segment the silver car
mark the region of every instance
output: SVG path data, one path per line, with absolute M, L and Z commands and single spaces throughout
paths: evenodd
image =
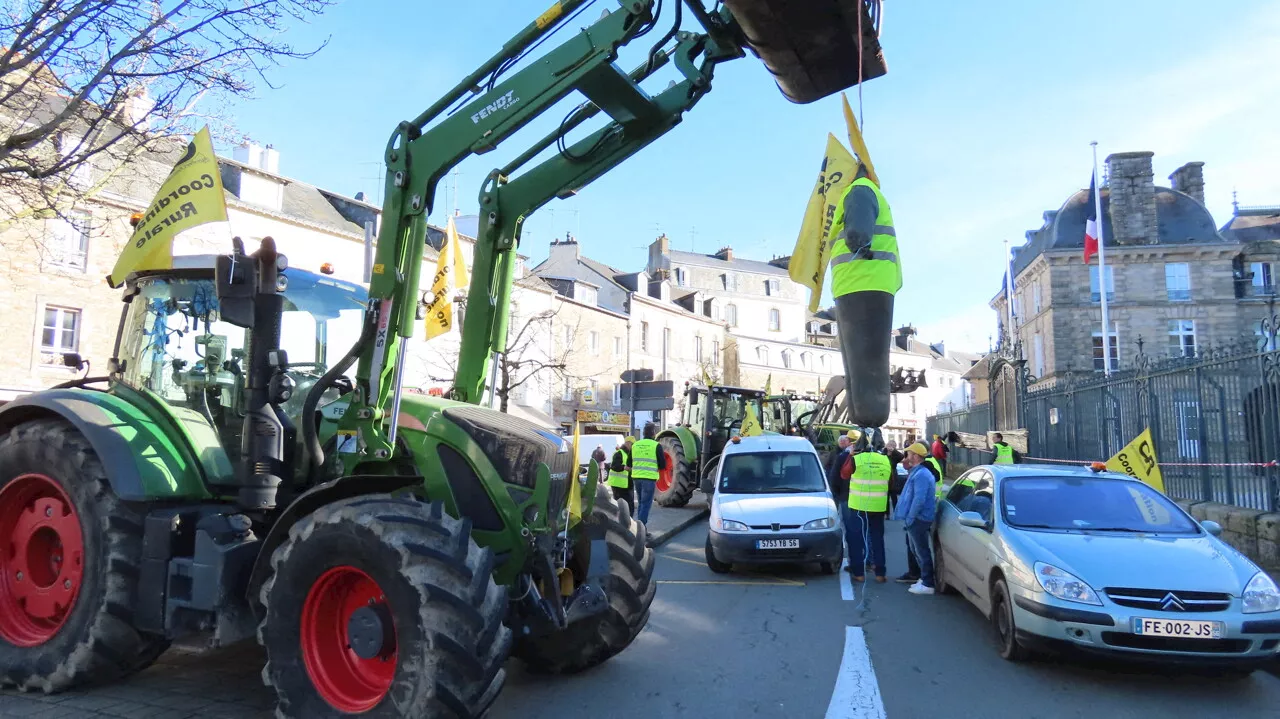
M 1025 658 L 1030 650 L 1073 650 L 1145 660 L 1215 666 L 1227 674 L 1246 675 L 1266 661 L 1275 659 L 1280 645 L 1280 588 L 1248 558 L 1216 537 L 1222 529 L 1213 522 L 1198 523 L 1167 497 L 1141 482 L 1123 475 L 1093 469 L 1014 464 L 975 467 L 959 477 L 939 503 L 935 527 L 936 586 L 940 593 L 961 593 L 991 619 L 1000 655 L 1009 660 Z

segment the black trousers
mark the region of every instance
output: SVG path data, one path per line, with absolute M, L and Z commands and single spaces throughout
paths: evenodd
M 635 512 L 635 504 L 634 487 L 630 486 L 626 488 L 611 487 L 613 496 L 616 501 L 626 501 L 628 505 L 629 510 L 634 518 Z

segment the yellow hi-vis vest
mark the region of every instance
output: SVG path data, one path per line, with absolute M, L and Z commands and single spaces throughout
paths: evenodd
M 627 489 L 630 485 L 630 480 L 625 466 L 629 460 L 629 454 L 624 446 L 619 446 L 617 451 L 623 455 L 623 459 L 624 469 L 616 472 L 610 471 L 608 478 L 608 485 L 620 489 Z
M 936 472 L 938 479 L 936 483 L 935 497 L 939 499 L 942 497 L 944 484 L 943 479 L 944 475 L 940 464 L 936 458 L 932 457 L 928 457 L 923 461 L 932 467 Z
M 657 457 L 660 450 L 658 442 L 651 439 L 642 439 L 633 443 L 631 453 L 632 469 L 630 475 L 633 480 L 657 480 L 659 476 Z
M 848 506 L 855 511 L 884 512 L 888 510 L 888 499 L 889 481 L 892 470 L 890 460 L 882 454 L 871 452 L 864 452 L 853 456 L 853 470 L 849 483 L 849 499 Z
M 994 447 L 996 454 L 993 464 L 1013 464 L 1013 448 L 1006 443 L 996 443 Z
M 865 177 L 856 180 L 845 190 L 837 204 L 829 238 L 832 273 L 832 296 L 837 297 L 854 292 L 873 290 L 895 294 L 902 287 L 902 274 L 895 229 L 889 205 L 875 183 Z M 844 220 L 844 207 L 846 196 L 860 186 L 870 188 L 877 198 L 879 206 L 868 256 L 857 256 L 849 245 Z

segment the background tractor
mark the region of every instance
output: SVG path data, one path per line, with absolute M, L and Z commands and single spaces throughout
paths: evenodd
M 748 407 L 754 411 L 757 418 L 762 417 L 764 391 L 718 385 L 689 384 L 685 389 L 682 418 L 678 424 L 659 433 L 657 438 L 668 458 L 667 469 L 661 473 L 655 488 L 655 501 L 664 506 L 679 507 L 686 505 L 696 488 L 709 491 L 710 474 L 714 469 L 721 453 L 732 436 L 740 432 Z
M 0 683 L 48 692 L 117 678 L 149 666 L 174 639 L 196 636 L 218 646 L 254 637 L 266 648 L 264 680 L 276 689 L 279 716 L 466 717 L 483 715 L 500 691 L 507 657 L 518 656 L 533 672 L 573 672 L 599 664 L 628 646 L 646 624 L 655 589 L 644 527 L 597 482 L 594 466 L 579 488 L 568 442 L 546 428 L 479 406 L 493 357 L 504 352 L 516 252 L 525 218 L 552 199 L 571 195 L 671 129 L 710 89 L 715 67 L 753 51 L 763 60 L 790 101 L 808 103 L 885 72 L 876 35 L 878 2 L 729 0 L 710 9 L 698 0 L 666 4 L 674 19 L 631 73 L 615 66 L 619 48 L 659 28 L 653 0 L 626 0 L 533 62 L 520 62 L 592 3 L 588 0 L 558 1 L 422 114 L 397 126 L 387 145 L 385 198 L 369 290 L 289 267 L 271 239 L 218 256 L 175 258 L 173 269 L 134 272 L 127 278 L 120 329 L 107 373 L 25 396 L 0 408 Z M 491 150 L 575 91 L 586 97 L 553 131 L 489 176 L 480 193 L 481 216 L 455 385 L 449 399 L 401 392 L 405 349 L 421 318 L 420 273 L 436 185 L 462 158 Z M 652 94 L 639 83 L 670 64 L 679 78 Z M 574 143 L 565 134 L 600 114 L 608 120 Z M 580 520 L 566 505 L 577 487 L 586 499 Z M 684 7 L 700 30 L 683 30 Z

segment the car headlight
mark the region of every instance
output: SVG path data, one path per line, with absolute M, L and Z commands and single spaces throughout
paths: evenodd
M 830 529 L 835 526 L 835 521 L 834 517 L 829 516 L 827 517 L 810 521 L 804 524 L 802 528 L 804 530 L 817 530 Z
M 1086 583 L 1074 575 L 1052 565 L 1036 561 L 1034 567 L 1036 578 L 1043 589 L 1053 597 L 1065 601 L 1097 605 L 1102 604 L 1095 591 Z
M 1259 571 L 1247 584 L 1242 595 L 1243 613 L 1259 613 L 1276 611 L 1280 610 L 1280 589 L 1268 575 Z
M 745 523 L 721 518 L 720 523 L 720 529 L 723 531 L 748 531 L 749 527 Z

